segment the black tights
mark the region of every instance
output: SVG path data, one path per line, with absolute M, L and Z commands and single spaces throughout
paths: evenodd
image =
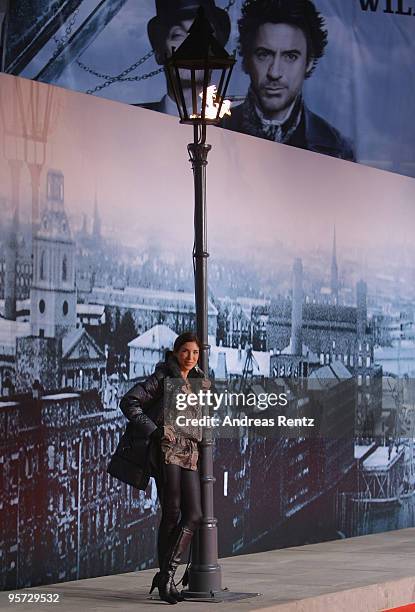
M 195 531 L 199 525 L 202 515 L 199 471 L 186 469 L 174 464 L 166 464 L 162 462 L 162 480 L 156 479 L 158 495 L 162 511 L 162 515 L 158 535 L 158 555 L 160 567 L 168 545 L 170 537 L 177 525 Z

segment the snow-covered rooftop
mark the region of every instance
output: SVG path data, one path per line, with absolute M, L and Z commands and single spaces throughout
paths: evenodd
M 101 304 L 92 304 L 78 303 L 76 307 L 77 314 L 82 315 L 89 315 L 102 316 L 105 310 L 105 306 Z
M 46 395 L 42 396 L 42 400 L 60 400 L 78 398 L 80 397 L 80 394 L 74 393 L 60 393 L 56 394 Z
M 355 445 L 354 450 L 354 458 L 357 459 L 361 459 L 369 450 L 375 446 L 375 443 L 373 443 L 369 445 Z
M 84 328 L 77 328 L 65 335 L 62 339 L 62 348 L 63 356 L 66 356 L 70 351 L 80 340 L 84 333 Z
M 331 363 L 331 368 L 333 372 L 339 380 L 349 379 L 352 378 L 352 375 L 346 367 L 341 361 L 337 360 L 336 360 Z
M 308 388 L 311 390 L 328 389 L 337 385 L 341 381 L 352 378 L 352 376 L 346 367 L 339 361 L 335 361 L 328 365 L 322 366 L 311 373 L 308 380 Z
M 407 374 L 411 376 L 415 376 L 415 342 L 411 340 L 403 340 L 399 343 L 394 343 L 394 346 L 390 347 L 379 347 L 374 349 L 374 358 L 375 362 L 381 364 L 385 373 L 389 373 L 398 376 L 402 376 L 403 374 Z
M 415 359 L 415 342 L 412 340 L 401 340 L 400 345 L 396 341 L 393 346 L 389 347 L 381 347 L 375 348 L 374 355 L 375 353 L 375 360 L 397 360 L 398 358 L 405 359 Z
M 143 348 L 156 350 L 166 348 L 172 348 L 177 336 L 177 334 L 167 326 L 163 324 L 157 324 L 128 343 L 128 346 L 132 348 Z
M 403 447 L 397 452 L 395 445 L 393 448 L 389 459 L 389 448 L 385 446 L 381 446 L 376 449 L 363 463 L 364 469 L 368 471 L 382 470 L 390 468 L 404 452 Z
M 184 310 L 194 312 L 195 310 L 195 303 L 194 294 L 190 292 L 173 291 L 153 289 L 137 287 L 127 287 L 124 289 L 115 289 L 112 287 L 94 287 L 89 297 L 93 301 L 97 301 L 104 304 L 124 305 L 136 309 L 159 309 L 162 304 L 164 310 L 170 311 Z M 208 314 L 217 316 L 218 312 L 211 300 L 208 300 Z M 174 305 L 169 307 L 166 303 Z

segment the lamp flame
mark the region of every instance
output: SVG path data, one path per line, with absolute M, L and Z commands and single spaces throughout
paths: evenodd
M 206 103 L 206 107 L 205 116 L 210 119 L 215 119 L 217 115 L 219 104 L 216 100 L 217 89 L 216 85 L 210 85 L 207 89 Z M 229 115 L 231 114 L 230 109 L 231 104 L 230 100 L 223 100 L 222 107 L 220 111 L 219 117 L 222 118 L 225 114 Z M 198 96 L 203 98 L 203 92 Z
M 206 101 L 205 117 L 208 119 L 216 119 L 219 106 L 219 102 L 217 100 L 217 89 L 216 85 L 211 85 L 207 88 Z M 225 115 L 231 115 L 230 107 L 232 101 L 224 99 L 222 105 L 219 115 L 220 119 Z M 202 116 L 199 114 L 197 115 L 193 114 L 189 118 L 199 118 Z M 203 99 L 203 92 L 199 93 L 199 97 Z

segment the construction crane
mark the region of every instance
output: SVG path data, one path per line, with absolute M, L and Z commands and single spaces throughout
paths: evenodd
M 238 392 L 244 392 L 246 388 L 248 380 L 252 380 L 255 365 L 259 373 L 260 369 L 258 363 L 253 354 L 252 345 L 248 344 L 246 346 L 246 356 L 242 374 L 239 385 Z

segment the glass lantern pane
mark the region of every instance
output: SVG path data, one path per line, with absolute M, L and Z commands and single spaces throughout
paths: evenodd
M 181 74 L 182 70 L 180 70 L 176 67 L 174 68 L 175 74 L 175 84 L 177 91 L 178 102 L 179 112 L 182 119 L 186 119 L 188 115 L 187 106 L 186 108 L 185 92 L 183 89 L 183 84 L 182 80 L 184 80 Z
M 222 94 L 227 80 L 226 75 L 227 70 L 209 70 L 204 75 L 203 71 L 192 71 L 191 85 L 192 91 L 192 109 L 191 118 L 203 118 L 213 121 L 219 118 L 218 113 L 222 116 L 229 108 L 229 102 L 222 102 Z M 205 112 L 203 117 L 202 107 L 205 100 Z M 204 88 L 207 89 L 204 96 Z

